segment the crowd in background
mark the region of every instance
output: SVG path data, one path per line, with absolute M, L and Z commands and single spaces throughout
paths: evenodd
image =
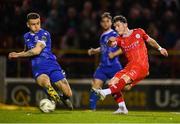
M 23 34 L 28 31 L 26 24 L 26 17 L 27 13 L 32 12 L 36 12 L 40 14 L 42 23 L 42 27 L 48 30 L 51 34 L 52 40 L 52 47 L 58 49 L 87 49 L 91 47 L 95 47 L 99 45 L 98 40 L 101 33 L 102 33 L 99 22 L 100 20 L 100 15 L 104 12 L 110 12 L 113 16 L 121 14 L 127 17 L 130 29 L 140 27 L 144 29 L 148 34 L 159 42 L 159 44 L 168 49 L 173 49 L 177 50 L 180 49 L 180 4 L 179 0 L 0 0 L 0 49 L 23 48 Z
M 180 24 L 178 23 L 180 19 L 180 4 L 178 0 L 88 0 L 24 0 L 17 0 L 5 1 L 5 0 L 0 2 L 0 36 L 1 48 L 22 48 L 23 42 L 22 35 L 28 30 L 26 27 L 26 14 L 30 12 L 38 12 L 41 16 L 42 23 L 42 27 L 48 30 L 52 35 L 53 43 L 53 47 L 57 48 L 70 49 L 86 49 L 92 46 L 98 45 L 98 38 L 101 32 L 99 24 L 99 18 L 102 13 L 106 11 L 110 12 L 113 16 L 121 14 L 127 17 L 129 24 L 129 28 L 135 28 L 139 27 L 143 28 L 154 38 L 158 40 L 160 44 L 169 49 L 178 49 L 177 45 L 180 39 L 179 30 Z

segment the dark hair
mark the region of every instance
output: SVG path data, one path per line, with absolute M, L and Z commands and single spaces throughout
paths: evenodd
M 111 20 L 112 20 L 112 17 L 109 12 L 104 12 L 101 16 L 101 21 L 103 18 L 107 18 Z
M 122 22 L 123 23 L 127 23 L 127 21 L 126 17 L 125 17 L 121 15 L 117 15 L 119 16 L 115 16 L 113 19 L 113 23 L 117 22 L 118 21 Z
M 27 21 L 31 19 L 36 19 L 40 18 L 40 15 L 37 13 L 31 13 L 27 14 Z

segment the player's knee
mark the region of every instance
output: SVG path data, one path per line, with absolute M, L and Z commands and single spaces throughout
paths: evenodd
M 133 87 L 129 84 L 125 86 L 123 90 L 126 91 L 132 90 L 130 89 Z
M 51 85 L 48 79 L 44 78 L 43 80 L 43 78 L 37 81 L 37 83 L 41 86 L 50 86 Z
M 91 84 L 92 88 L 93 88 L 97 89 L 102 87 L 102 83 L 94 81 L 93 80 Z
M 101 88 L 100 86 L 96 84 L 92 84 L 92 88 L 98 89 Z
M 128 75 L 124 74 L 121 78 L 127 83 L 125 84 L 128 84 L 132 82 L 132 80 Z
M 119 78 L 113 77 L 115 78 L 112 78 L 108 84 L 110 86 L 119 82 Z

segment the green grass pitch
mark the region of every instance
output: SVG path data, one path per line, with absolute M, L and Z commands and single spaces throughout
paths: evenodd
M 94 112 L 89 111 L 85 110 L 76 110 L 72 111 L 62 110 L 57 110 L 51 113 L 46 113 L 48 114 L 43 113 L 37 109 L 30 110 L 26 109 L 22 109 L 10 110 L 0 109 L 0 123 L 6 123 L 10 122 L 19 123 L 33 123 L 31 122 L 38 123 L 87 123 L 135 123 L 175 123 L 179 122 L 180 124 L 180 112 L 161 112 L 141 111 L 130 111 L 128 115 L 113 115 L 112 112 L 114 111 L 104 110 L 98 110 Z

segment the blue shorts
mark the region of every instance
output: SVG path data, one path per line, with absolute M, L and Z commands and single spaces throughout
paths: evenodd
M 44 61 L 40 63 L 35 65 L 32 67 L 33 77 L 36 79 L 38 79 L 36 78 L 42 74 L 45 74 L 49 76 L 51 82 L 54 83 L 65 78 L 65 75 L 63 71 L 60 66 L 56 60 L 44 60 Z
M 118 71 L 122 70 L 122 66 L 119 64 L 114 64 L 116 65 L 108 66 L 99 66 L 96 70 L 94 74 L 94 79 L 99 79 L 103 81 L 103 82 L 107 81 L 107 80 L 112 78 Z

